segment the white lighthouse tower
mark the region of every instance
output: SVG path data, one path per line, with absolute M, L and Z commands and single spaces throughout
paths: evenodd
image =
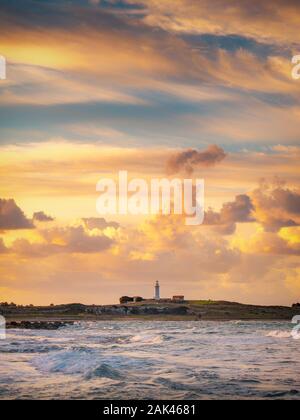
M 155 285 L 155 300 L 160 300 L 160 286 L 158 280 Z

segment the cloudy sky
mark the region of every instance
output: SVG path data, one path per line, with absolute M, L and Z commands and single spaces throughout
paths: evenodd
M 70 302 L 95 303 L 114 303 L 124 294 L 152 297 L 154 281 L 161 281 L 163 295 L 183 294 L 190 299 L 218 299 L 264 304 L 290 304 L 300 300 L 300 144 L 300 81 L 292 79 L 292 57 L 300 53 L 300 5 L 298 0 L 247 1 L 203 0 L 2 0 L 0 6 L 1 28 L 0 53 L 7 61 L 7 80 L 0 80 L 0 300 L 39 304 Z M 180 216 L 163 216 L 140 218 L 100 216 L 96 211 L 96 183 L 101 177 L 116 176 L 119 170 L 127 170 L 132 177 L 185 176 L 187 172 L 205 180 L 205 220 L 202 226 L 188 227 Z

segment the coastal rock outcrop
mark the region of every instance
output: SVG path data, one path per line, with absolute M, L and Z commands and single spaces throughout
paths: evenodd
M 121 305 L 119 306 L 115 305 L 110 306 L 98 306 L 88 307 L 86 310 L 87 313 L 98 315 L 185 315 L 189 313 L 189 308 L 185 306 L 175 306 L 153 305 L 145 305 L 131 306 Z
M 74 324 L 72 323 L 74 322 L 63 322 L 55 321 L 51 322 L 47 321 L 22 321 L 18 322 L 16 321 L 12 321 L 7 323 L 6 328 L 11 329 L 19 329 L 40 330 L 56 330 L 65 326 Z

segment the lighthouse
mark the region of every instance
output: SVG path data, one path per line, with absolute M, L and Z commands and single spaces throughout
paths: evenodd
M 155 285 L 155 300 L 160 300 L 160 286 L 158 280 Z

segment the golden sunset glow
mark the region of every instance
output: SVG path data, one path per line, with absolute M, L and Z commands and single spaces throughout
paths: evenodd
M 292 78 L 291 56 L 300 53 L 300 11 L 298 2 L 273 1 L 263 6 L 261 2 L 232 2 L 231 8 L 222 0 L 213 5 L 209 0 L 131 0 L 95 2 L 82 1 L 40 2 L 36 9 L 25 0 L 17 11 L 7 0 L 0 7 L 2 20 L 0 52 L 7 60 L 7 79 L 0 82 L 0 301 L 39 304 L 70 302 L 95 303 L 115 303 L 120 295 L 148 295 L 155 280 L 163 282 L 166 295 L 185 294 L 188 298 L 230 300 L 263 304 L 290 304 L 300 299 L 300 177 L 299 160 L 300 82 Z M 181 216 L 102 216 L 96 212 L 96 184 L 101 177 L 116 179 L 120 170 L 127 170 L 132 178 L 186 177 L 186 171 L 190 170 L 193 178 L 205 179 L 205 220 L 203 225 L 194 227 L 186 226 Z M 186 157 L 189 152 L 196 156 L 194 160 Z

